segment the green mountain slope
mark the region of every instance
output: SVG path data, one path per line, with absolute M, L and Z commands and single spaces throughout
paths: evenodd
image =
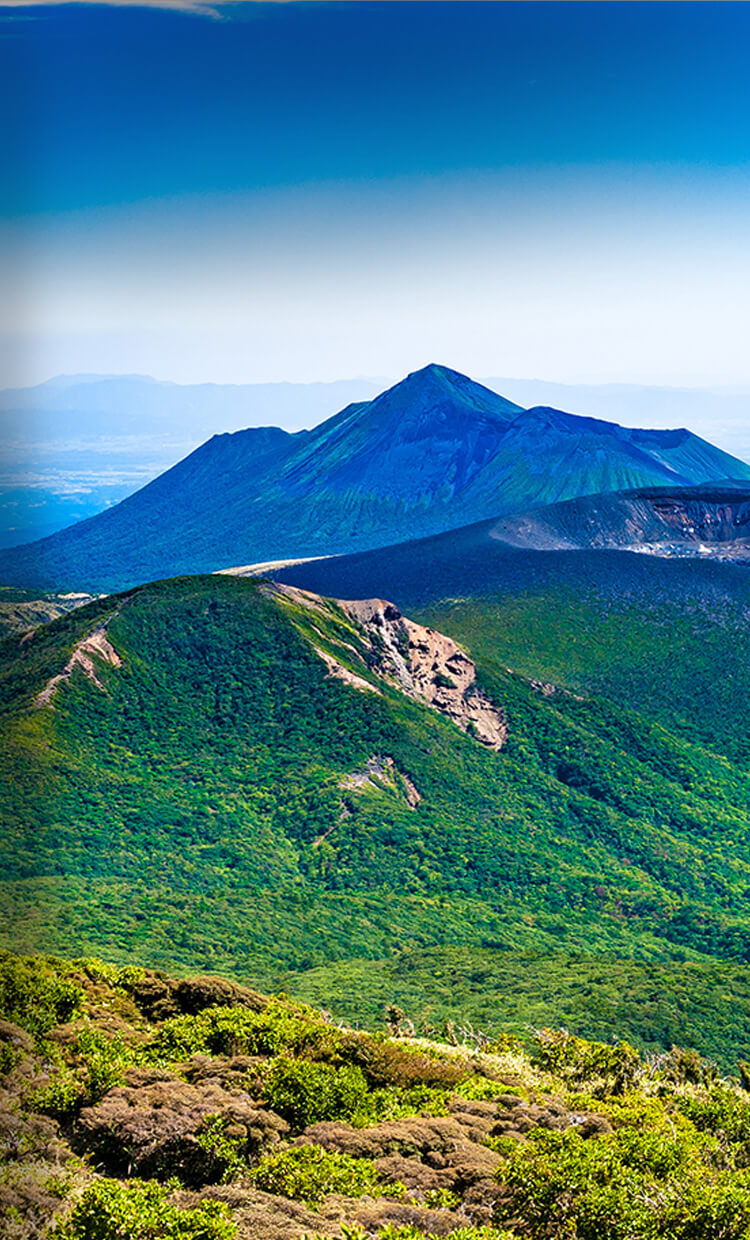
M 216 570 L 236 565 L 356 551 L 458 527 L 471 521 L 591 493 L 667 483 L 676 486 L 731 477 L 750 479 L 750 467 L 686 431 L 635 430 L 546 408 L 524 410 L 457 372 L 432 364 L 370 401 L 350 405 L 311 431 L 291 435 L 275 428 L 260 428 L 214 437 L 179 464 L 113 508 L 39 542 L 0 552 L 0 579 L 9 584 L 40 588 L 117 589 L 157 577 Z
M 0 704 L 3 716 L 3 903 L 10 913 L 6 942 L 53 951 L 99 951 L 122 960 L 135 951 L 154 964 L 211 969 L 263 981 L 349 959 L 381 960 L 394 951 L 457 947 L 578 953 L 655 960 L 750 960 L 750 774 L 739 762 L 644 719 L 622 702 L 577 696 L 533 683 L 489 656 L 476 658 L 483 703 L 498 710 L 508 735 L 498 752 L 445 716 L 383 676 L 398 657 L 387 644 L 404 622 L 395 618 L 382 637 L 348 610 L 241 578 L 173 579 L 92 604 L 3 647 Z M 451 696 L 450 675 L 434 672 L 430 692 Z
M 574 692 L 602 696 L 633 709 L 674 732 L 750 765 L 747 704 L 750 699 L 750 574 L 743 566 L 692 559 L 669 559 L 620 551 L 528 551 L 511 547 L 494 537 L 500 523 L 493 521 L 390 548 L 287 568 L 274 574 L 278 579 L 338 597 L 359 598 L 373 592 L 392 599 L 403 609 L 462 642 L 481 663 L 501 671 L 508 667 L 524 676 L 561 685 Z

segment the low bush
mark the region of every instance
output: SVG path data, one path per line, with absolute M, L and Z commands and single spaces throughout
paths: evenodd
M 720 1146 L 714 1139 L 699 1133 L 677 1115 L 671 1127 L 655 1131 L 623 1128 L 587 1141 L 574 1128 L 563 1132 L 536 1132 L 512 1153 L 497 1174 L 506 1191 L 498 1207 L 498 1221 L 516 1222 L 522 1236 L 531 1240 L 545 1240 L 548 1236 L 574 1237 L 578 1240 L 657 1240 L 746 1240 L 750 1231 L 750 1174 L 725 1165 Z
M 683 1096 L 675 1099 L 675 1104 L 683 1114 L 687 1116 L 698 1130 L 716 1135 L 731 1143 L 750 1144 L 750 1099 L 746 1099 L 733 1090 L 715 1085 L 711 1090 L 692 1096 Z
M 92 1026 L 86 1026 L 79 1032 L 76 1048 L 84 1075 L 84 1086 L 87 1102 L 93 1104 L 100 1100 L 109 1090 L 122 1083 L 125 1068 L 133 1062 L 134 1055 L 130 1047 L 125 1043 L 119 1034 L 111 1038 Z
M 180 1209 L 169 1202 L 167 1190 L 158 1184 L 133 1180 L 123 1182 L 103 1178 L 89 1186 L 66 1219 L 57 1225 L 51 1234 L 51 1240 L 233 1240 L 236 1234 L 236 1226 L 225 1205 L 212 1201 L 203 1202 L 194 1208 Z
M 197 1053 L 220 1055 L 244 1054 L 273 1055 L 281 1052 L 317 1054 L 324 1050 L 332 1055 L 338 1032 L 321 1020 L 298 1013 L 281 1004 L 272 1003 L 264 1011 L 256 1012 L 240 1006 L 209 1007 L 195 1015 L 181 1015 L 164 1021 L 144 1054 L 153 1061 L 174 1061 L 188 1058 Z
M 84 1000 L 83 989 L 67 977 L 58 975 L 49 962 L 42 957 L 24 957 L 1 953 L 0 958 L 0 1015 L 36 1037 L 42 1037 L 56 1026 L 68 1022 L 81 1010 Z
M 357 1066 L 347 1065 L 337 1068 L 327 1064 L 283 1057 L 273 1060 L 263 1075 L 265 1096 L 270 1107 L 288 1121 L 294 1131 L 299 1132 L 311 1124 L 325 1120 L 351 1120 L 358 1112 L 367 1111 L 368 1095 L 367 1083 L 363 1073 Z
M 338 1193 L 348 1197 L 371 1196 L 403 1197 L 406 1191 L 403 1183 L 388 1184 L 382 1180 L 374 1164 L 370 1159 L 354 1157 L 344 1153 L 328 1152 L 318 1145 L 311 1144 L 292 1148 L 263 1157 L 251 1174 L 256 1186 L 266 1192 L 306 1202 L 310 1205 L 318 1205 L 329 1193 Z
M 538 1065 L 572 1085 L 585 1085 L 592 1095 L 616 1095 L 622 1093 L 636 1081 L 641 1066 L 640 1055 L 629 1043 L 622 1041 L 612 1044 L 587 1041 L 569 1034 L 566 1030 L 553 1030 L 544 1028 L 536 1033 L 533 1058 Z

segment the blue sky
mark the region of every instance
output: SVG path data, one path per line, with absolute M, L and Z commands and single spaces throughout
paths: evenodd
M 573 382 L 750 383 L 746 330 L 750 305 L 750 90 L 746 66 L 750 7 L 734 3 L 492 3 L 413 2 L 256 3 L 249 0 L 198 13 L 155 7 L 0 3 L 0 106 L 15 124 L 3 127 L 0 244 L 10 291 L 0 323 L 0 360 L 8 383 L 40 380 L 58 371 L 139 371 L 184 381 L 308 380 L 401 373 L 435 359 L 475 374 L 508 374 Z

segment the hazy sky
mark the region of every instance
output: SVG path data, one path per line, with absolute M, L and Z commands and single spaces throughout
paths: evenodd
M 750 6 L 740 3 L 465 3 L 417 1 L 143 6 L 8 4 L 0 2 L 0 106 L 5 119 L 0 139 L 3 180 L 0 240 L 5 292 L 0 309 L 0 386 L 39 381 L 61 371 L 141 372 L 182 381 L 308 380 L 402 374 L 434 359 L 475 375 L 504 374 L 563 381 L 750 385 L 750 87 L 747 66 Z

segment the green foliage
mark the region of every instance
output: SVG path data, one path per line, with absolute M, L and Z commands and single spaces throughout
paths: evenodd
M 610 700 L 543 693 L 506 667 L 519 666 L 498 643 L 499 615 L 512 618 L 513 601 L 444 607 L 445 628 L 466 640 L 478 659 L 481 683 L 507 714 L 511 734 L 500 754 L 489 752 L 446 720 L 386 686 L 380 694 L 361 693 L 327 675 L 312 639 L 369 677 L 356 660 L 357 632 L 336 609 L 316 611 L 266 596 L 256 582 L 226 578 L 196 578 L 157 583 L 64 616 L 23 646 L 7 643 L 0 660 L 2 868 L 1 899 L 9 911 L 7 939 L 86 955 L 80 969 L 97 984 L 96 951 L 186 971 L 199 968 L 307 995 L 343 1015 L 375 1025 L 389 1002 L 436 1026 L 461 1014 L 493 1035 L 551 1021 L 592 1039 L 615 1030 L 649 1051 L 694 1044 L 726 1068 L 750 1045 L 750 986 L 744 962 L 750 958 L 750 778 L 737 749 L 728 751 L 729 703 L 716 745 L 664 710 L 658 723 L 637 714 L 638 694 L 627 694 L 617 641 L 641 643 L 641 660 L 671 623 L 636 618 L 633 639 L 626 637 L 630 616 L 581 611 L 566 658 L 580 657 L 589 673 L 600 655 L 618 663 Z M 53 710 L 33 710 L 34 695 L 64 666 L 77 640 L 103 619 L 123 665 L 99 669 L 105 693 L 76 672 L 58 691 Z M 345 809 L 341 783 L 375 754 L 389 756 L 423 798 L 411 808 L 400 785 L 347 791 Z M 181 1026 L 163 1035 L 165 1057 L 229 1044 L 233 1035 Z M 737 637 L 734 618 L 712 636 L 714 661 Z M 255 1044 L 298 1053 L 292 1038 L 271 1031 Z M 733 704 L 732 732 L 743 735 L 743 698 Z M 522 645 L 522 625 L 505 642 Z M 239 1029 L 235 1045 L 253 1047 Z
M 423 1195 L 424 1203 L 428 1208 L 435 1209 L 454 1209 L 461 1204 L 461 1199 L 460 1195 L 445 1188 L 426 1189 Z
M 287 1120 L 295 1131 L 301 1131 L 309 1125 L 325 1120 L 352 1120 L 357 1113 L 367 1110 L 368 1088 L 364 1073 L 353 1064 L 335 1068 L 326 1064 L 282 1057 L 272 1061 L 264 1074 L 264 1093 L 269 1106 Z
M 730 1143 L 750 1146 L 750 1100 L 739 1095 L 735 1090 L 716 1084 L 709 1091 L 679 1096 L 676 1100 L 676 1105 L 690 1120 L 698 1130 L 710 1133 Z M 750 1162 L 747 1156 L 742 1154 L 746 1161 Z
M 217 1165 L 218 1175 L 215 1177 L 223 1183 L 229 1182 L 241 1175 L 247 1167 L 243 1152 L 246 1142 L 246 1135 L 234 1136 L 227 1130 L 227 1126 L 221 1115 L 210 1115 L 205 1118 L 201 1131 L 196 1136 L 197 1145 L 211 1156 Z
M 334 1193 L 354 1197 L 366 1195 L 376 1196 L 404 1197 L 405 1187 L 400 1183 L 388 1184 L 382 1180 L 372 1160 L 363 1158 L 356 1158 L 344 1153 L 328 1152 L 318 1145 L 309 1144 L 265 1155 L 251 1173 L 255 1185 L 264 1191 L 306 1202 L 311 1205 L 319 1204 L 327 1194 Z
M 717 1065 L 712 1061 L 700 1055 L 695 1049 L 673 1046 L 670 1050 L 657 1057 L 653 1063 L 652 1070 L 659 1078 L 671 1083 L 709 1086 L 716 1081 L 719 1075 Z
M 515 1042 L 485 1051 L 421 1043 L 418 1047 L 332 1026 L 314 1012 L 280 996 L 261 1012 L 239 1007 L 208 1008 L 191 1017 L 157 1021 L 145 1057 L 175 1066 L 191 1047 L 213 1058 L 184 1065 L 191 1090 L 205 1082 L 231 1090 L 252 1077 L 252 1092 L 265 1108 L 288 1119 L 294 1135 L 317 1121 L 333 1121 L 332 1142 L 351 1138 L 349 1128 L 420 1111 L 446 1113 L 452 1095 L 486 1099 L 516 1094 L 498 1105 L 498 1134 L 482 1141 L 502 1157 L 497 1176 L 502 1191 L 484 1202 L 495 1220 L 489 1227 L 454 1227 L 456 1240 L 750 1240 L 750 1097 L 738 1084 L 719 1079 L 714 1065 L 682 1047 L 642 1061 L 628 1043 L 589 1042 L 561 1031 L 541 1030 L 527 1053 Z M 87 1012 L 59 1039 L 39 1040 L 25 1052 L 31 1074 L 24 1071 L 20 1088 L 46 1074 L 46 1083 L 19 1099 L 0 1185 L 17 1192 L 25 1160 L 49 1199 L 53 1177 L 35 1167 L 46 1142 L 48 1164 L 66 1157 L 60 1131 L 28 1110 L 63 1120 L 89 1157 L 100 1158 L 75 1114 L 83 1102 L 94 1102 L 121 1080 L 127 1065 L 141 1062 L 142 1017 L 123 998 L 119 972 L 75 962 L 76 976 L 85 976 Z M 461 1210 L 468 1200 L 460 1189 L 408 1193 L 402 1183 L 388 1184 L 374 1159 L 392 1151 L 390 1135 L 372 1133 L 373 1160 L 303 1142 L 269 1148 L 248 1135 L 254 1119 L 228 1118 L 232 1109 L 205 1114 L 195 1108 L 186 1144 L 200 1149 L 212 1183 L 244 1179 L 263 1191 L 317 1206 L 329 1195 L 407 1198 L 415 1221 L 423 1209 Z M 211 1202 L 183 1210 L 169 1194 L 179 1186 L 91 1178 L 90 1167 L 72 1190 L 72 1206 L 50 1234 L 52 1240 L 230 1240 L 234 1226 L 230 1212 Z M 526 1129 L 524 1141 L 512 1135 L 528 1099 L 551 1109 L 567 1127 Z M 416 1222 L 379 1229 L 376 1240 L 430 1240 Z M 129 1017 L 115 1036 L 105 1034 L 114 1004 Z M 49 976 L 67 976 L 65 961 L 31 961 Z M 137 1091 L 120 1098 L 124 1112 L 135 1106 L 133 1133 L 139 1132 Z M 144 1105 L 150 1108 L 168 1095 L 145 1087 Z M 235 1050 L 252 1046 L 253 1064 L 236 1062 Z M 401 1135 L 407 1146 L 420 1138 L 405 1124 Z M 462 1150 L 456 1149 L 456 1184 L 462 1183 Z M 349 1219 L 344 1234 L 355 1240 L 361 1233 Z M 180 1102 L 173 1074 L 168 1105 Z M 177 979 L 161 979 L 168 993 Z M 467 1140 L 482 1140 L 467 1128 Z
M 76 1051 L 84 1070 L 84 1087 L 88 1103 L 95 1103 L 111 1089 L 122 1083 L 124 1070 L 134 1059 L 133 1052 L 120 1035 L 109 1037 L 91 1025 L 83 1028 L 78 1035 Z
M 84 996 L 80 987 L 64 976 L 59 976 L 48 962 L 39 957 L 30 958 L 0 953 L 0 1015 L 18 1025 L 36 1037 L 40 1037 L 56 1026 L 67 1022 L 80 1010 Z
M 165 1060 L 169 1062 L 187 1058 L 197 1053 L 224 1054 L 274 1054 L 284 1051 L 296 1053 L 303 1051 L 320 1053 L 323 1049 L 335 1046 L 336 1032 L 315 1014 L 305 1014 L 302 1008 L 295 1010 L 288 1004 L 271 1003 L 263 1012 L 254 1012 L 239 1006 L 220 1006 L 208 1008 L 195 1015 L 178 1016 L 164 1022 L 145 1052 L 146 1057 L 154 1061 Z
M 590 1042 L 571 1035 L 565 1030 L 542 1029 L 535 1036 L 535 1060 L 544 1068 L 571 1085 L 585 1085 L 594 1096 L 600 1095 L 604 1096 L 621 1094 L 635 1082 L 640 1066 L 640 1058 L 637 1051 L 626 1042 L 618 1042 L 613 1045 Z
M 296 1132 L 323 1120 L 343 1120 L 358 1127 L 388 1119 L 395 1119 L 423 1112 L 433 1115 L 447 1114 L 445 1091 L 422 1084 L 370 1088 L 363 1070 L 355 1064 L 332 1065 L 300 1059 L 281 1057 L 271 1061 L 262 1073 L 264 1094 L 269 1106 L 284 1117 Z
M 676 1123 L 656 1129 L 625 1127 L 586 1141 L 576 1130 L 533 1133 L 530 1141 L 514 1150 L 498 1173 L 506 1191 L 499 1204 L 499 1221 L 521 1218 L 520 1234 L 532 1238 L 575 1236 L 577 1240 L 712 1240 L 745 1240 L 750 1232 L 750 1176 L 727 1165 L 716 1140 L 698 1135 L 691 1125 Z
M 589 1040 L 605 1041 L 614 1032 L 643 1051 L 659 1055 L 672 1046 L 693 1043 L 726 1071 L 735 1072 L 737 1059 L 750 1043 L 750 977 L 746 966 L 716 962 L 607 959 L 585 953 L 505 950 L 464 946 L 401 951 L 381 961 L 359 960 L 330 965 L 286 978 L 288 987 L 311 1003 L 330 1008 L 349 1020 L 365 1018 L 370 1026 L 377 1026 L 386 997 L 396 995 L 402 1007 L 414 1014 L 426 1013 L 447 1041 L 446 1022 L 450 1020 L 460 1043 L 463 1039 L 462 1027 L 469 1023 L 486 1031 L 500 1053 L 513 1053 L 531 1045 L 529 1026 L 566 1028 Z M 481 915 L 477 908 L 466 910 L 467 919 Z
M 57 1068 L 47 1083 L 29 1090 L 26 1099 L 27 1104 L 31 1109 L 61 1120 L 65 1120 L 71 1117 L 85 1101 L 85 1094 L 83 1084 L 79 1076 L 64 1065 Z
M 52 1231 L 52 1240 L 233 1240 L 237 1230 L 226 1206 L 216 1201 L 206 1201 L 193 1208 L 181 1209 L 169 1203 L 167 1189 L 155 1183 L 130 1180 L 124 1183 L 115 1180 L 101 1179 L 87 1187 L 67 1218 Z

